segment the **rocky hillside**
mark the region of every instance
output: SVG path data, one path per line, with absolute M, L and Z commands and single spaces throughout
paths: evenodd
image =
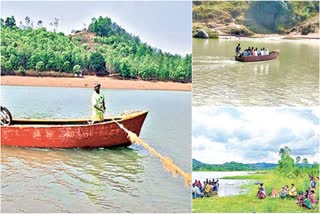
M 258 37 L 270 34 L 278 34 L 291 36 L 314 37 L 318 38 L 319 28 L 319 2 L 317 1 L 302 2 L 296 1 L 277 1 L 273 2 L 259 1 L 240 1 L 214 2 L 198 1 L 193 3 L 193 37 L 205 37 L 216 38 L 219 36 L 239 36 Z

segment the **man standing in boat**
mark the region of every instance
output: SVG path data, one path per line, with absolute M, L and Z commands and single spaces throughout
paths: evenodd
M 239 56 L 240 54 L 241 48 L 239 43 L 235 50 L 236 52 L 236 56 Z
M 97 82 L 95 82 L 94 85 L 94 90 L 92 96 L 92 121 L 95 122 L 99 122 L 104 120 L 104 114 L 106 109 L 105 104 L 105 98 L 103 92 L 100 90 L 101 84 Z

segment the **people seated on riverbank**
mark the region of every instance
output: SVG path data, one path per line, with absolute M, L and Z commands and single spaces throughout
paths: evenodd
M 202 198 L 204 196 L 200 191 L 197 185 L 194 183 L 192 186 L 192 197 L 193 199 L 198 198 Z
M 216 182 L 217 184 L 219 190 L 220 185 L 219 182 L 218 178 Z
M 284 185 L 281 189 L 280 194 L 280 198 L 285 198 L 287 195 L 287 191 Z
M 296 188 L 292 182 L 291 187 L 292 188 L 288 191 L 288 195 L 292 197 L 296 197 L 297 196 L 297 192 Z
M 218 184 L 219 183 L 215 182 L 213 183 L 212 192 L 217 193 L 219 188 Z
M 303 193 L 299 193 L 297 197 L 296 204 L 299 206 L 304 207 L 304 202 Z
M 309 191 L 308 197 L 311 203 L 313 204 L 317 204 L 318 202 L 314 197 L 314 192 L 315 194 L 314 190 L 310 190 L 312 191 Z
M 303 201 L 304 203 L 304 207 L 309 208 L 307 209 L 312 209 L 313 207 L 311 202 L 308 196 L 308 194 L 305 194 L 304 197 Z
M 257 197 L 261 199 L 262 199 L 266 198 L 267 194 L 267 193 L 264 186 L 263 187 L 263 183 L 261 183 L 258 189 Z
M 315 190 L 316 186 L 316 182 L 313 176 L 310 178 L 309 190 Z
M 271 197 L 272 196 L 274 198 L 279 198 L 279 195 L 275 187 L 274 187 L 272 191 Z
M 209 182 L 206 182 L 204 196 L 206 197 L 210 197 L 210 192 L 211 188 Z
M 258 192 L 257 196 L 259 199 L 263 199 L 267 197 L 267 193 L 265 192 L 263 188 L 260 188 Z
M 203 189 L 202 188 L 202 185 L 199 179 L 196 185 L 198 186 L 199 190 Z

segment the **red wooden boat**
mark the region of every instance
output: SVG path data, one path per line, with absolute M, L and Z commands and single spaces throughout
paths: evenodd
M 102 147 L 125 146 L 131 145 L 131 143 L 128 139 L 126 133 L 114 122 L 112 118 L 107 118 L 102 122 L 93 124 L 89 124 L 89 120 L 82 119 L 70 120 L 36 120 L 22 119 L 12 120 L 11 125 L 1 127 L 1 145 L 26 147 L 47 148 L 95 148 Z M 148 112 L 146 111 L 140 111 L 138 112 L 133 112 L 124 114 L 114 119 L 119 123 L 129 130 L 135 133 L 139 136 L 141 129 Z
M 246 62 L 251 62 L 262 61 L 271 60 L 275 59 L 279 57 L 279 51 L 273 51 L 268 54 L 270 55 L 264 55 L 260 56 L 262 55 L 256 56 L 235 56 L 235 60 L 237 61 Z

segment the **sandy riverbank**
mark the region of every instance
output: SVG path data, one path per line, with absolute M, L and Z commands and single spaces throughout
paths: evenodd
M 1 76 L 1 85 L 6 85 L 29 86 L 39 86 L 62 87 L 75 87 L 92 88 L 95 81 L 97 81 L 101 83 L 102 88 L 109 89 L 124 89 L 147 90 L 164 90 L 187 91 L 191 91 L 192 87 L 192 83 L 186 83 L 164 82 L 160 81 L 152 82 L 154 81 L 132 80 L 121 80 L 110 78 L 105 77 L 87 76 L 80 78 L 56 77 L 36 77 L 14 76 Z

